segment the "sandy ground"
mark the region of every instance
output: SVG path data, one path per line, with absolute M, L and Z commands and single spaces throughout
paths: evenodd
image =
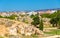
M 39 38 L 55 38 L 59 37 L 60 38 L 60 35 L 54 35 L 54 36 L 42 37 Z

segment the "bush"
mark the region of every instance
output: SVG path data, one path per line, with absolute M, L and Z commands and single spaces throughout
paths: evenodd
M 2 18 L 4 17 L 0 15 L 0 18 Z
M 0 36 L 0 38 L 5 38 L 1 36 Z
M 13 19 L 11 20 L 16 19 L 14 18 L 18 16 L 17 15 L 13 15 L 9 16 L 2 17 L 4 18 Z

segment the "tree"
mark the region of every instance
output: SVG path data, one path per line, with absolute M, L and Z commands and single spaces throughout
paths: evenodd
M 36 14 L 33 19 L 33 21 L 34 22 L 30 23 L 36 26 L 40 23 L 40 20 L 38 14 Z
M 31 24 L 32 24 L 41 30 L 43 30 L 43 22 L 42 19 L 40 18 L 38 13 L 33 17 L 33 22 Z M 39 25 L 39 27 L 36 26 Z M 41 20 L 40 19 L 41 19 Z
M 52 18 L 50 21 L 51 24 L 54 24 L 51 26 L 55 27 L 56 24 L 57 27 L 57 18 Z
M 55 24 L 57 28 L 57 26 L 60 27 L 57 25 L 60 25 L 59 22 L 60 24 L 60 11 L 58 9 L 58 11 L 52 14 L 51 16 L 53 16 L 50 21 L 51 25 L 52 23 L 54 28 Z
M 57 11 L 58 15 L 57 13 L 57 19 L 58 27 L 60 30 L 60 10 Z
M 60 19 L 58 22 L 58 29 L 60 29 Z
M 40 20 L 39 29 L 43 31 L 43 20 L 42 19 Z

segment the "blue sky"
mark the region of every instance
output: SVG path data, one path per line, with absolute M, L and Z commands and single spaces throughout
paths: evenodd
M 60 0 L 0 0 L 0 11 L 21 11 L 28 10 L 26 11 L 33 10 L 46 9 L 59 8 L 60 8 Z

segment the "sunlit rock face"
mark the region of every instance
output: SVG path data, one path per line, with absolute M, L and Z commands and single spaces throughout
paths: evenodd
M 9 28 L 9 34 L 12 35 L 17 35 L 17 29 L 15 28 L 11 28 L 13 27 Z
M 7 35 L 5 34 L 10 35 L 19 35 L 17 34 L 27 35 L 25 36 L 29 35 L 29 36 L 33 34 L 43 35 L 44 33 L 37 28 L 30 24 L 28 24 L 21 22 L 13 20 L 11 20 L 5 19 L 3 17 L 0 21 L 1 21 L 0 24 L 1 22 L 3 23 L 5 23 L 0 25 L 0 35 Z M 2 21 L 2 20 L 3 18 L 3 22 Z M 11 24 L 11 25 L 10 26 L 10 24 Z
M 37 27 L 26 25 L 28 26 L 23 25 L 25 26 L 20 27 L 22 26 L 19 27 L 18 25 L 18 29 L 19 33 L 23 34 L 27 36 L 28 35 L 36 34 L 41 35 L 43 35 L 43 32 L 36 28 Z
M 2 27 L 0 24 L 0 36 L 5 36 L 3 35 L 8 34 L 8 31 L 6 27 L 2 25 Z

